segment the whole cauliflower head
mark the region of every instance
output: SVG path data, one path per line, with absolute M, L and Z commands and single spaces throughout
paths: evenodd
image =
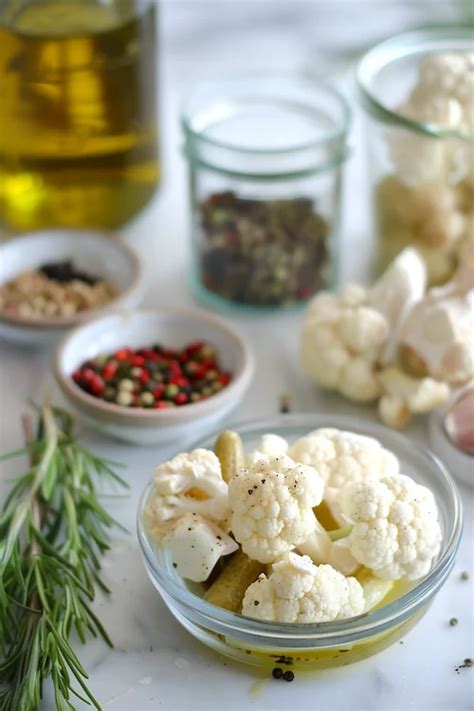
M 223 521 L 228 514 L 228 485 L 222 478 L 220 462 L 214 452 L 204 449 L 196 449 L 189 453 L 181 453 L 156 468 L 153 485 L 153 493 L 145 511 L 146 524 L 151 533 L 160 538 L 166 535 L 172 523 L 187 513 L 199 514 L 215 522 Z
M 362 613 L 365 605 L 364 592 L 359 582 L 353 577 L 346 578 L 330 565 L 314 565 L 308 556 L 301 556 L 290 552 L 286 557 L 273 565 L 273 571 L 268 579 L 263 573 L 247 588 L 243 601 L 242 614 L 260 620 L 293 623 L 319 623 L 352 617 Z
M 285 455 L 278 457 L 268 457 L 259 460 L 247 469 L 242 469 L 229 481 L 229 503 L 231 511 L 231 530 L 245 553 L 252 559 L 265 563 L 270 563 L 308 538 L 315 528 L 316 520 L 312 509 L 322 501 L 324 485 L 322 479 L 314 468 L 296 463 Z
M 352 483 L 372 478 L 377 479 L 387 475 L 397 474 L 399 470 L 399 463 L 397 457 L 391 452 L 383 447 L 376 438 L 334 428 L 320 428 L 295 441 L 289 449 L 289 456 L 298 462 L 316 468 L 323 478 L 327 487 L 341 489 Z
M 346 492 L 343 508 L 346 516 L 354 523 L 347 539 L 351 552 L 360 563 L 370 569 L 380 578 L 394 580 L 404 577 L 411 580 L 419 579 L 428 573 L 435 558 L 439 553 L 441 542 L 441 531 L 436 503 L 432 492 L 409 477 L 401 475 L 357 483 Z
M 307 311 L 303 328 L 301 346 L 301 360 L 303 369 L 319 386 L 332 390 L 336 390 L 350 399 L 357 401 L 371 401 L 377 398 L 379 390 L 376 374 L 376 365 L 388 337 L 388 323 L 384 315 L 366 304 L 368 293 L 364 288 L 356 285 L 348 285 L 338 295 L 325 292 L 320 293 L 311 301 Z

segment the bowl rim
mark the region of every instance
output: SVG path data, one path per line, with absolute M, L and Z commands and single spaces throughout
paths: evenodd
M 157 587 L 179 603 L 194 611 L 203 619 L 222 628 L 261 638 L 273 639 L 277 638 L 296 641 L 306 639 L 328 643 L 335 640 L 354 641 L 382 631 L 401 622 L 414 612 L 441 587 L 453 565 L 462 532 L 462 507 L 460 497 L 453 479 L 442 462 L 426 447 L 407 440 L 403 435 L 384 426 L 367 420 L 330 414 L 292 413 L 278 416 L 243 420 L 233 423 L 233 429 L 238 431 L 245 427 L 247 432 L 257 429 L 270 431 L 272 427 L 308 425 L 313 428 L 330 427 L 359 432 L 368 428 L 367 435 L 375 437 L 380 434 L 401 446 L 415 451 L 430 463 L 448 486 L 454 508 L 454 515 L 450 531 L 442 553 L 429 573 L 410 589 L 388 604 L 357 616 L 345 620 L 319 623 L 282 623 L 259 621 L 215 606 L 165 574 L 160 566 L 142 521 L 142 515 L 148 497 L 153 488 L 153 479 L 148 482 L 139 500 L 137 518 L 138 540 L 146 566 Z M 194 444 L 194 446 L 204 446 L 215 437 L 216 433 Z M 318 424 L 323 419 L 325 424 Z
M 97 232 L 93 230 L 68 228 L 53 228 L 29 232 L 12 238 L 0 245 L 0 258 L 2 250 L 16 247 L 20 250 L 27 247 L 27 243 L 42 239 L 48 239 L 52 241 L 64 239 L 64 235 L 73 236 L 79 241 L 85 237 L 121 254 L 126 258 L 131 266 L 132 272 L 131 282 L 126 288 L 119 292 L 108 302 L 99 307 L 84 310 L 71 316 L 43 317 L 38 319 L 27 317 L 13 316 L 0 312 L 0 322 L 14 326 L 21 329 L 39 331 L 49 329 L 59 330 L 83 324 L 109 310 L 120 308 L 121 303 L 129 298 L 140 286 L 143 281 L 144 275 L 143 264 L 137 252 L 127 245 L 114 239 L 113 233 Z M 17 276 L 23 272 L 18 271 Z
M 148 424 L 153 425 L 162 423 L 173 424 L 189 417 L 199 417 L 216 411 L 234 395 L 236 395 L 247 386 L 254 372 L 254 357 L 250 347 L 241 335 L 223 320 L 200 309 L 183 307 L 168 307 L 164 308 L 143 308 L 132 311 L 114 311 L 80 325 L 65 335 L 58 345 L 53 359 L 53 373 L 57 382 L 64 394 L 90 412 L 94 412 L 112 421 L 124 424 Z M 99 322 L 123 317 L 132 318 L 147 316 L 169 316 L 179 319 L 183 317 L 206 321 L 232 338 L 237 345 L 242 357 L 242 366 L 233 373 L 233 378 L 227 386 L 207 399 L 175 408 L 163 409 L 131 408 L 104 401 L 87 393 L 77 386 L 71 378 L 64 374 L 62 363 L 64 352 L 79 332 Z

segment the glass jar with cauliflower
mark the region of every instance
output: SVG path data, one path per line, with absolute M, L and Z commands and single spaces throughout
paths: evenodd
M 430 286 L 448 281 L 462 258 L 466 245 L 474 243 L 474 102 L 474 57 L 471 34 L 468 29 L 413 32 L 385 41 L 368 52 L 359 64 L 358 77 L 362 102 L 368 113 L 368 132 L 369 164 L 372 175 L 378 247 L 378 266 L 383 269 L 405 246 L 415 245 L 426 262 Z
M 245 453 L 238 433 L 226 431 L 219 436 L 213 448 L 183 453 L 158 466 L 142 515 L 144 526 L 157 549 L 165 551 L 177 576 L 194 592 L 212 604 L 262 623 L 289 623 L 301 625 L 344 621 L 368 613 L 393 601 L 429 573 L 440 552 L 442 532 L 434 493 L 401 471 L 399 459 L 375 438 L 326 426 L 289 441 L 277 434 L 264 434 L 256 447 Z M 366 657 L 355 644 L 341 651 L 351 653 L 343 663 Z M 334 649 L 318 651 L 318 661 L 327 656 L 328 666 L 334 663 Z M 307 649 L 301 661 L 314 661 L 314 654 Z M 385 647 L 380 638 L 373 646 Z

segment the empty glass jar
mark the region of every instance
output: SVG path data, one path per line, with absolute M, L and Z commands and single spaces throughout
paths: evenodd
M 193 281 L 199 295 L 217 305 L 236 304 L 245 307 L 279 307 L 302 303 L 320 289 L 332 285 L 336 275 L 341 173 L 346 154 L 346 138 L 349 121 L 349 110 L 344 100 L 331 88 L 304 79 L 260 78 L 205 84 L 197 88 L 186 104 L 182 119 L 188 163 L 192 221 L 193 261 Z

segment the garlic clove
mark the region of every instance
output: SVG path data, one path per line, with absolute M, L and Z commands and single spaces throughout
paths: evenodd
M 445 420 L 445 427 L 449 437 L 455 446 L 469 454 L 474 455 L 474 385 L 470 385 L 468 388 L 464 389 L 458 397 L 449 408 Z
M 413 305 L 422 298 L 425 292 L 427 277 L 425 264 L 415 248 L 405 248 L 396 258 L 370 290 L 369 303 L 385 317 L 390 327 L 390 336 L 385 347 L 382 360 L 386 363 L 393 361 L 397 352 L 400 331 L 404 321 Z
M 454 280 L 441 289 L 432 289 L 411 311 L 403 326 L 401 334 L 401 350 L 408 358 L 408 362 L 417 362 L 423 365 L 423 371 L 435 378 L 452 383 L 464 383 L 474 375 L 474 285 L 464 293 L 458 290 L 458 281 Z

